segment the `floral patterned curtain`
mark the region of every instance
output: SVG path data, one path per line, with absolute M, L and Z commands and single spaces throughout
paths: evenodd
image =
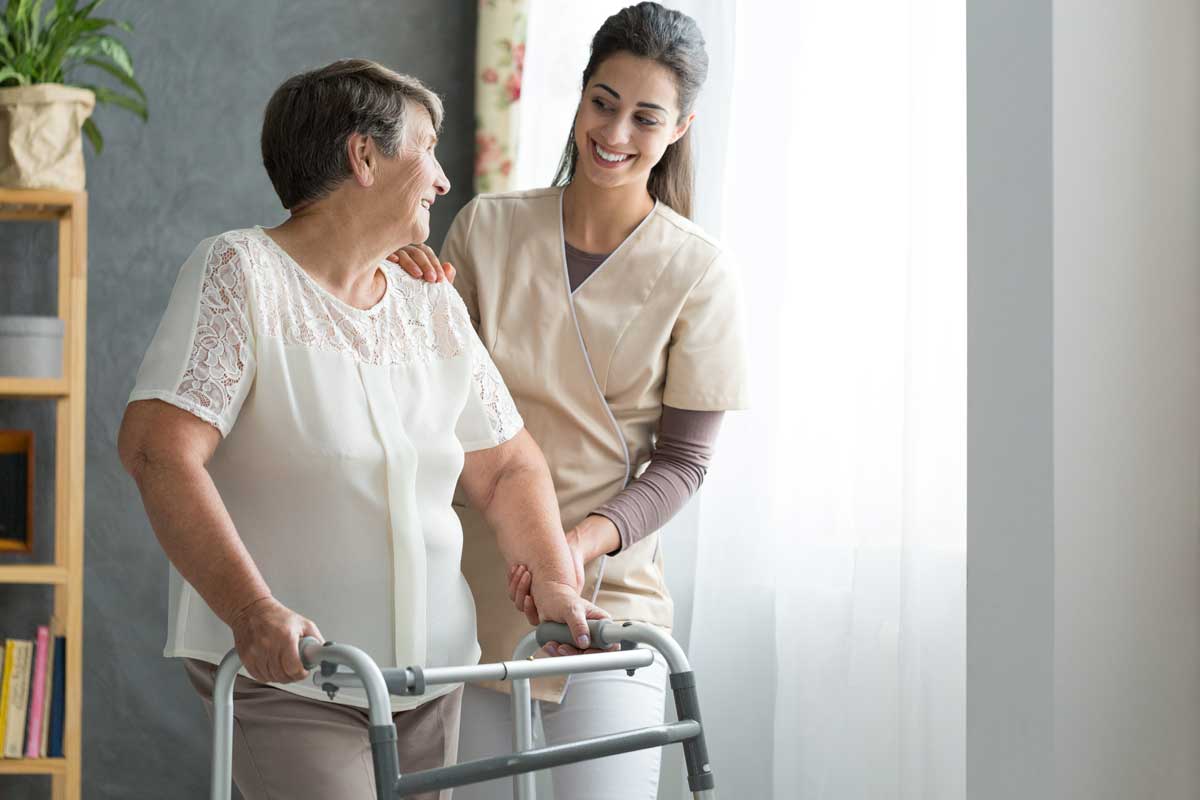
M 476 117 L 475 189 L 477 193 L 505 191 L 510 188 L 512 171 L 516 158 L 518 121 L 525 54 L 526 27 L 528 0 L 480 0 L 476 62 Z

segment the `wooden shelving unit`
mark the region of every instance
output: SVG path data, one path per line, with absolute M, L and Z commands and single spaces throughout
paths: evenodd
M 29 774 L 51 775 L 53 800 L 79 800 L 81 796 L 81 764 L 83 557 L 86 371 L 87 249 L 87 197 L 85 192 L 0 189 L 0 221 L 46 221 L 58 224 L 58 313 L 65 323 L 62 379 L 31 379 L 0 376 L 0 397 L 48 398 L 56 405 L 55 466 L 54 559 L 53 564 L 0 564 L 0 584 L 37 584 L 53 586 L 53 615 L 63 623 L 66 642 L 66 680 L 63 758 L 27 759 L 0 759 L 0 775 Z

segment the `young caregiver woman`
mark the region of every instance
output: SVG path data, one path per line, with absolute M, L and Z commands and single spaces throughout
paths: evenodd
M 694 102 L 708 70 L 703 38 L 693 19 L 654 3 L 641 3 L 609 17 L 594 37 L 576 118 L 553 188 L 476 197 L 456 217 L 438 262 L 425 246 L 411 246 L 396 257 L 413 274 L 453 274 L 480 336 L 501 371 L 529 430 L 547 457 L 573 555 L 586 569 L 585 593 L 618 620 L 636 620 L 670 628 L 674 609 L 664 581 L 659 530 L 698 489 L 709 463 L 723 411 L 746 406 L 739 290 L 730 256 L 691 220 L 693 172 L 690 136 Z M 631 677 L 614 672 L 575 676 L 570 681 L 534 682 L 548 745 L 662 722 L 666 667 L 661 661 Z M 529 623 L 506 602 L 506 595 L 532 616 L 528 571 L 510 568 L 506 586 L 494 535 L 477 509 L 457 504 L 464 531 L 463 571 L 475 595 L 484 661 L 508 659 Z M 554 769 L 555 800 L 655 798 L 661 752 L 648 750 Z M 460 753 L 464 757 L 498 753 L 510 748 L 507 698 L 468 686 Z M 456 798 L 494 797 L 504 788 L 496 781 L 483 795 L 471 786 L 456 790 Z M 568 646 L 551 647 L 560 653 L 578 652 Z

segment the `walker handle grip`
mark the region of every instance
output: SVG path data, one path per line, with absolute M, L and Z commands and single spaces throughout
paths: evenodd
M 316 656 L 316 651 L 324 645 L 319 639 L 309 636 L 301 638 L 299 643 L 298 650 L 301 662 L 305 669 L 310 670 L 317 668 L 320 663 Z
M 538 625 L 536 629 L 536 640 L 540 647 L 551 642 L 575 645 L 574 638 L 568 626 L 563 623 L 545 622 Z M 588 620 L 588 629 L 592 647 L 599 648 L 607 647 L 615 643 L 606 641 L 603 634 L 605 627 L 613 624 L 611 620 L 602 619 L 598 620 Z

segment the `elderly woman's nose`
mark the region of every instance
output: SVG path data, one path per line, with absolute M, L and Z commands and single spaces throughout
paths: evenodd
M 451 184 L 439 164 L 437 175 L 434 182 L 434 188 L 439 195 L 446 195 L 450 190 Z

